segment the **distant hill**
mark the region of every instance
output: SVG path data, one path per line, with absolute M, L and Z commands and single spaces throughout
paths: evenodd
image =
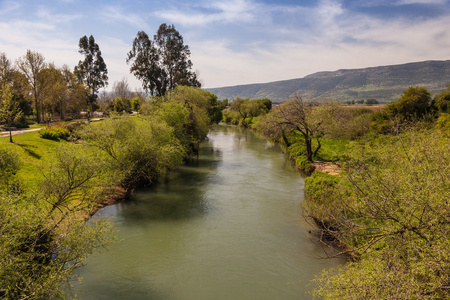
M 281 102 L 293 97 L 298 91 L 304 97 L 309 99 L 318 98 L 325 98 L 342 101 L 373 98 L 381 102 L 388 102 L 397 100 L 404 90 L 410 86 L 425 86 L 433 96 L 444 89 L 450 82 L 450 60 L 445 61 L 428 61 L 413 63 L 357 69 L 344 69 L 336 71 L 314 73 L 303 78 L 294 79 L 267 83 L 242 85 L 207 89 L 217 95 L 219 99 L 227 99 L 231 100 L 237 97 L 260 98 L 268 98 L 275 102 Z

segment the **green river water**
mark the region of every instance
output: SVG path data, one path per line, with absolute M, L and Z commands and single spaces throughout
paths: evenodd
M 84 282 L 79 286 L 81 299 L 163 299 L 176 300 L 205 299 L 209 300 L 282 299 L 310 299 L 308 283 L 320 270 L 340 264 L 342 260 L 320 259 L 324 251 L 311 238 L 301 216 L 301 206 L 304 196 L 304 182 L 301 174 L 295 171 L 279 147 L 260 138 L 253 132 L 230 126 L 215 126 L 202 146 L 199 158 L 180 168 L 172 174 L 167 182 L 137 192 L 130 201 L 105 208 L 98 213 L 107 217 L 111 216 L 118 231 L 118 241 L 112 244 L 108 252 L 90 256 L 87 265 L 79 270 Z

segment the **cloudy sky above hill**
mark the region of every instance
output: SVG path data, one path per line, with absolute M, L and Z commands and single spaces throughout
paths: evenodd
M 174 24 L 191 50 L 191 59 L 205 87 L 217 87 L 242 84 L 266 82 L 297 78 L 319 71 L 331 71 L 343 68 L 358 68 L 428 60 L 450 60 L 450 0 L 321 0 L 317 1 L 271 0 L 147 0 L 61 0 L 57 1 L 43 0 L 0 0 L 0 50 L 12 61 L 25 54 L 27 49 L 42 53 L 48 62 L 53 62 L 58 66 L 66 64 L 72 69 L 82 57 L 78 52 L 78 40 L 85 35 L 93 35 L 101 50 L 109 71 L 109 88 L 116 81 L 126 78 L 133 88 L 139 88 L 140 84 L 130 73 L 125 60 L 137 32 L 142 30 L 152 37 L 161 23 Z

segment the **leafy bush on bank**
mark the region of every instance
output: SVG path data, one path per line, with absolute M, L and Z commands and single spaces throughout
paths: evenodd
M 62 139 L 66 140 L 70 136 L 70 132 L 67 128 L 59 126 L 54 126 L 50 127 L 45 127 L 42 129 L 38 131 L 38 133 L 41 138 L 53 140 L 57 140 Z

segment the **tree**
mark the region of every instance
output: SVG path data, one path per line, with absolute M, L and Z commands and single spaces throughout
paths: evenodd
M 43 55 L 37 52 L 34 52 L 28 49 L 26 55 L 18 59 L 17 64 L 18 68 L 26 77 L 31 87 L 32 96 L 34 100 L 34 104 L 36 112 L 36 119 L 38 123 L 41 123 L 42 104 L 41 93 L 42 90 L 48 82 L 47 78 L 40 73 L 46 66 L 45 59 Z
M 67 101 L 68 91 L 68 86 L 64 75 L 62 70 L 57 68 L 53 64 L 49 64 L 47 68 L 44 68 L 41 72 L 41 76 L 44 76 L 48 82 L 48 83 L 42 91 L 41 94 L 43 104 L 41 109 L 49 114 L 60 113 L 61 115 L 61 119 L 64 119 L 65 105 Z
M 199 145 L 206 137 L 212 123 L 217 122 L 217 96 L 205 90 L 193 87 L 179 85 L 165 97 L 167 101 L 181 104 L 188 111 L 188 116 L 187 123 L 183 125 L 183 130 L 182 134 L 188 137 L 189 141 L 189 147 L 185 150 L 189 153 L 198 153 Z
M 371 98 L 365 100 L 366 104 L 367 105 L 374 105 L 379 104 L 379 101 L 375 99 Z
M 120 81 L 118 81 L 114 82 L 112 89 L 113 93 L 112 98 L 131 98 L 132 95 L 130 87 L 127 80 L 124 78 Z
M 355 259 L 337 270 L 324 272 L 315 280 L 319 285 L 315 295 L 329 299 L 448 299 L 450 295 L 449 283 L 450 279 L 449 225 L 450 169 L 447 164 L 450 157 L 449 138 L 438 131 L 432 132 L 428 131 L 422 132 L 414 131 L 394 137 L 386 137 L 378 143 L 371 141 L 357 151 L 347 153 L 349 159 L 344 166 L 344 177 L 337 179 L 334 184 L 329 181 L 315 187 L 316 195 L 308 195 L 306 202 L 306 214 L 319 221 L 321 236 L 333 237 L 343 246 L 344 252 L 351 254 Z
M 258 99 L 252 99 L 236 97 L 233 101 L 231 105 L 231 110 L 237 112 L 241 118 L 240 124 L 245 127 L 249 127 L 253 119 L 258 116 L 267 112 L 268 110 L 268 103 Z
M 0 53 L 0 84 L 2 84 L 5 82 L 6 82 L 10 83 L 12 80 L 13 74 L 12 74 L 14 70 L 13 69 L 11 62 L 7 57 L 5 53 L 1 52 Z
M 82 61 L 80 60 L 74 71 L 77 76 L 79 81 L 85 83 L 89 90 L 89 95 L 86 100 L 88 111 L 88 118 L 93 110 L 93 104 L 96 102 L 98 90 L 108 85 L 107 66 L 103 59 L 99 46 L 95 41 L 94 37 L 91 35 L 88 40 L 87 36 L 83 36 L 79 42 L 79 53 L 84 55 L 85 59 Z
M 0 190 L 0 231 L 2 235 L 0 242 L 0 299 L 63 299 L 77 275 L 74 271 L 85 263 L 86 257 L 94 251 L 104 248 L 112 238 L 113 231 L 109 222 L 103 219 L 91 221 L 89 225 L 85 224 L 84 216 L 95 203 L 101 191 L 98 186 L 98 181 L 102 179 L 100 175 L 102 171 L 101 162 L 91 151 L 87 152 L 79 145 L 60 145 L 56 157 L 49 159 L 50 163 L 42 168 L 44 180 L 38 192 L 28 196 L 24 194 L 8 194 Z M 2 170 L 6 161 L 8 168 L 7 172 L 15 171 L 9 165 L 11 158 L 5 161 L 0 157 L 0 179 L 4 176 Z
M 139 186 L 152 183 L 160 179 L 165 177 L 166 173 L 181 163 L 185 153 L 179 142 L 174 136 L 173 129 L 164 122 L 157 118 L 144 118 L 137 122 L 133 121 L 130 117 L 125 116 L 119 118 L 107 119 L 103 121 L 95 126 L 89 125 L 85 126 L 76 133 L 91 146 L 100 150 L 108 157 L 107 168 L 115 175 L 114 178 L 119 181 L 127 191 L 125 198 L 130 197 L 133 190 Z
M 21 110 L 18 102 L 14 101 L 9 84 L 4 84 L 1 89 L 0 108 L 0 122 L 4 122 L 8 126 L 10 134 L 10 140 L 11 144 L 13 141 L 12 136 L 12 132 L 11 134 L 13 124 L 18 120 L 22 114 Z
M 197 78 L 196 73 L 191 71 L 192 63 L 189 58 L 190 52 L 188 45 L 184 45 L 183 38 L 173 25 L 161 24 L 152 41 L 144 31 L 139 31 L 136 38 L 134 39 L 132 48 L 127 57 L 127 63 L 131 63 L 130 72 L 141 81 L 144 89 L 153 95 L 162 96 L 168 91 L 173 89 L 178 85 L 185 85 L 189 86 L 200 87 L 201 85 Z
M 398 118 L 402 121 L 410 121 L 414 120 L 421 119 L 432 111 L 432 100 L 430 94 L 425 87 L 414 86 L 416 87 L 410 87 L 404 91 L 402 95 L 398 101 L 391 103 L 386 106 L 386 112 L 390 118 Z
M 439 94 L 435 96 L 434 101 L 435 106 L 442 112 L 446 113 L 450 113 L 450 84 L 448 84 L 446 89 L 439 93 Z
M 264 135 L 282 137 L 289 147 L 289 145 L 285 133 L 288 131 L 292 131 L 300 133 L 303 136 L 305 144 L 305 152 L 307 161 L 312 162 L 314 157 L 321 147 L 320 139 L 323 135 L 323 121 L 320 117 L 319 113 L 321 112 L 317 104 L 305 102 L 300 95 L 297 95 L 295 99 L 289 100 L 285 102 L 278 107 L 272 110 L 267 117 L 263 120 L 259 126 L 261 131 Z M 313 152 L 312 139 L 316 140 L 318 145 Z

